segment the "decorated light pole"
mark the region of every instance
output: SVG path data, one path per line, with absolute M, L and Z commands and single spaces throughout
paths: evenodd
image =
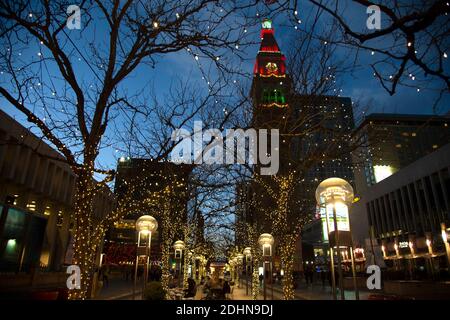
M 249 278 L 251 271 L 251 249 L 250 247 L 246 247 L 243 251 L 243 253 L 245 257 L 246 278 L 246 294 L 248 297 L 249 285 Z
M 237 258 L 238 270 L 238 288 L 240 288 L 241 287 L 240 282 L 242 277 L 243 261 L 244 255 L 242 253 L 238 253 L 236 257 Z
M 341 299 L 344 300 L 345 296 L 343 288 L 343 279 L 341 259 L 341 246 L 349 247 L 352 265 L 353 281 L 356 299 L 359 300 L 359 294 L 356 283 L 356 275 L 355 268 L 354 253 L 349 220 L 349 206 L 352 204 L 354 196 L 353 189 L 349 183 L 343 179 L 339 178 L 330 178 L 321 182 L 317 188 L 316 193 L 316 200 L 318 205 L 325 210 L 329 242 L 330 246 L 331 264 L 333 284 L 333 296 L 336 300 L 336 293 L 334 281 L 335 277 L 334 270 L 334 248 L 336 248 L 339 279 L 339 284 Z M 333 224 L 328 223 L 331 213 L 333 218 Z
M 152 233 L 156 231 L 158 227 L 158 224 L 155 218 L 149 215 L 144 215 L 137 219 L 136 224 L 136 229 L 138 234 L 135 267 L 134 283 L 133 292 L 133 299 L 135 299 L 135 294 L 137 283 L 137 276 L 140 256 L 145 258 L 144 271 L 144 281 L 142 295 L 143 296 L 144 292 L 148 279 L 148 274 L 150 255 L 151 243 L 151 239 Z
M 272 248 L 274 241 L 274 239 L 272 235 L 268 233 L 264 233 L 259 236 L 258 242 L 262 249 L 263 263 L 263 274 L 264 284 L 263 282 L 264 288 L 264 300 L 267 300 L 267 272 L 266 265 L 269 265 L 269 272 L 271 281 L 272 299 L 273 301 L 273 294 L 272 271 Z
M 181 272 L 181 264 L 183 253 L 184 248 L 185 250 L 185 245 L 183 241 L 181 240 L 179 240 L 174 243 L 173 247 L 175 251 L 175 255 L 176 265 L 178 277 L 178 287 L 181 287 L 181 277 L 182 279 Z

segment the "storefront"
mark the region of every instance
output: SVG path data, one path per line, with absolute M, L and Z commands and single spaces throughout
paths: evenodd
M 32 268 L 39 267 L 40 256 L 47 222 L 47 217 L 39 214 L 25 211 L 12 206 L 4 205 L 0 205 L 0 272 L 28 272 Z

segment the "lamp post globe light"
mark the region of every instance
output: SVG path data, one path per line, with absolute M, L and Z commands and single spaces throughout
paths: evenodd
M 158 229 L 158 225 L 157 220 L 152 216 L 148 215 L 144 215 L 140 217 L 139 217 L 136 222 L 136 230 L 141 233 L 144 234 L 148 234 L 153 232 L 157 230 Z
M 333 177 L 322 181 L 317 188 L 315 195 L 318 206 L 325 211 L 327 231 L 330 245 L 331 267 L 333 290 L 333 298 L 336 299 L 336 290 L 334 266 L 334 248 L 336 248 L 339 278 L 339 284 L 341 299 L 344 300 L 345 298 L 343 287 L 343 279 L 341 259 L 341 247 L 343 246 L 350 249 L 350 253 L 352 266 L 353 281 L 356 299 L 359 300 L 359 293 L 357 289 L 353 244 L 351 234 L 349 218 L 349 210 L 354 198 L 354 192 L 352 186 L 344 179 Z M 329 224 L 330 213 L 332 214 L 333 224 Z M 333 237 L 329 236 L 333 233 Z M 334 244 L 331 243 L 334 239 Z
M 272 235 L 268 233 L 264 233 L 259 236 L 258 243 L 261 245 L 263 253 L 263 256 L 271 256 L 272 254 L 272 246 L 274 242 L 274 239 Z
M 269 267 L 269 272 L 271 285 L 272 299 L 273 301 L 273 294 L 272 271 L 272 247 L 274 243 L 274 238 L 271 234 L 267 233 L 264 233 L 259 236 L 258 242 L 262 249 L 263 261 L 263 275 L 264 295 L 264 300 L 267 300 L 267 285 L 266 287 L 267 279 L 267 271 L 266 266 L 268 263 Z
M 137 282 L 137 275 L 139 263 L 139 258 L 142 256 L 146 258 L 144 274 L 144 281 L 142 295 L 144 294 L 144 290 L 146 286 L 148 279 L 148 274 L 150 254 L 151 243 L 151 239 L 152 233 L 156 231 L 158 227 L 157 220 L 153 216 L 147 215 L 143 215 L 136 220 L 136 225 L 135 225 L 138 237 L 137 241 L 137 245 L 135 267 L 134 283 L 133 292 L 133 299 L 135 299 L 135 294 Z M 141 243 L 144 242 L 144 245 Z
M 173 246 L 173 247 L 175 251 L 175 255 L 177 271 L 178 279 L 178 287 L 182 286 L 181 285 L 181 261 L 183 253 L 184 248 L 185 250 L 185 245 L 184 241 L 180 240 L 176 240 Z
M 245 256 L 245 260 L 246 276 L 246 295 L 248 295 L 249 285 L 249 279 L 251 268 L 251 263 L 252 265 L 251 258 L 251 249 L 250 247 L 246 247 L 243 251 L 243 255 Z

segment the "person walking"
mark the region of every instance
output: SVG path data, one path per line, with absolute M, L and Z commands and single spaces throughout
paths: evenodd
M 109 266 L 105 265 L 107 266 L 104 266 L 104 269 L 102 273 L 102 279 L 104 287 L 109 287 L 109 275 L 110 273 Z
M 223 288 L 223 293 L 225 297 L 225 299 L 229 300 L 230 298 L 231 291 L 231 287 L 228 281 L 224 281 Z
M 320 274 L 321 279 L 322 283 L 322 287 L 325 287 L 325 284 L 327 276 L 325 269 L 322 267 Z

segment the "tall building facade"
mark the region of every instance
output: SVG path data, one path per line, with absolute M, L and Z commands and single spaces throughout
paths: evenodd
M 376 255 L 371 246 L 376 243 L 389 271 L 400 273 L 396 277 L 410 279 L 427 277 L 436 279 L 447 264 L 447 244 L 443 238 L 450 221 L 449 199 L 450 189 L 449 171 L 450 163 L 450 118 L 428 115 L 386 115 L 374 114 L 368 116 L 356 130 L 366 143 L 361 149 L 355 151 L 354 159 L 362 165 L 355 168 L 355 177 L 358 202 L 353 205 L 351 216 L 352 231 L 355 243 L 366 251 L 366 258 L 372 260 L 370 255 Z
M 183 164 L 176 164 L 169 162 L 158 162 L 151 159 L 121 157 L 118 163 L 115 190 L 118 202 L 123 200 L 132 202 L 137 204 L 109 230 L 107 238 L 108 242 L 105 248 L 105 260 L 115 263 L 129 263 L 134 262 L 137 237 L 135 222 L 140 216 L 148 214 L 153 216 L 158 220 L 163 209 L 158 204 L 162 205 L 162 201 L 167 201 L 171 216 L 181 217 L 184 222 L 187 218 L 187 214 L 189 198 L 189 192 L 188 187 L 192 166 Z M 161 239 L 163 226 L 160 221 L 158 229 L 152 236 L 151 248 L 152 262 L 158 264 L 161 260 Z M 157 199 L 157 195 L 170 185 L 170 194 L 160 201 Z M 134 184 L 139 184 L 138 188 L 132 188 Z M 150 198 L 155 203 L 148 203 Z M 180 229 L 180 239 L 182 234 Z
M 0 274 L 0 289 L 9 289 L 19 286 L 30 289 L 34 286 L 64 286 L 66 277 L 64 266 L 71 264 L 71 257 L 73 240 L 71 234 L 76 176 L 60 154 L 26 128 L 4 112 L 0 110 Z M 95 196 L 94 205 L 94 217 L 99 220 L 114 209 L 116 199 L 110 189 L 106 188 Z M 19 278 L 11 276 L 12 272 L 21 274 L 21 281 L 15 281 Z M 96 258 L 100 259 L 101 247 Z
M 294 92 L 291 78 L 287 72 L 286 61 L 275 38 L 271 21 L 267 19 L 262 22 L 261 43 L 256 59 L 253 75 L 253 81 L 250 94 L 253 102 L 253 117 L 252 126 L 256 129 L 278 129 L 280 133 L 280 144 L 279 148 L 280 162 L 278 175 L 290 174 L 295 166 L 304 171 L 302 180 L 297 182 L 295 189 L 289 200 L 289 216 L 296 221 L 296 217 L 309 217 L 313 220 L 316 214 L 315 189 L 323 179 L 334 176 L 341 177 L 353 183 L 352 159 L 349 154 L 337 155 L 332 160 L 316 161 L 311 165 L 309 160 L 321 157 L 328 147 L 345 151 L 350 143 L 349 139 L 344 139 L 342 133 L 350 134 L 354 126 L 351 99 L 342 97 L 318 95 L 301 95 Z M 267 191 L 255 181 L 239 184 L 237 191 L 237 204 L 236 209 L 237 221 L 247 221 L 259 223 L 260 229 L 270 233 L 272 226 L 267 214 L 276 208 L 276 201 L 267 195 Z M 305 244 L 310 247 L 317 246 L 323 255 L 324 236 L 315 232 Z M 298 239 L 295 258 L 295 270 L 302 270 L 302 241 Z M 275 238 L 275 270 L 280 271 L 281 265 L 278 257 L 277 240 Z M 237 235 L 237 244 L 246 245 L 241 235 Z M 325 128 L 324 130 L 309 130 L 317 124 Z M 270 177 L 259 177 L 267 183 L 274 183 Z M 340 132 L 340 137 L 336 138 L 331 132 Z M 318 237 L 318 243 L 312 241 L 312 237 Z M 320 216 L 314 223 L 321 224 Z M 306 237 L 310 236 L 310 232 L 306 232 Z M 300 164 L 305 163 L 305 168 Z
M 353 155 L 355 162 L 362 164 L 364 170 L 358 170 L 356 177 L 358 190 L 361 192 L 391 175 L 418 159 L 436 150 L 442 146 L 450 142 L 449 131 L 449 118 L 430 115 L 384 114 L 370 114 L 363 121 L 356 130 L 356 136 L 362 143 L 362 147 L 355 151 Z

